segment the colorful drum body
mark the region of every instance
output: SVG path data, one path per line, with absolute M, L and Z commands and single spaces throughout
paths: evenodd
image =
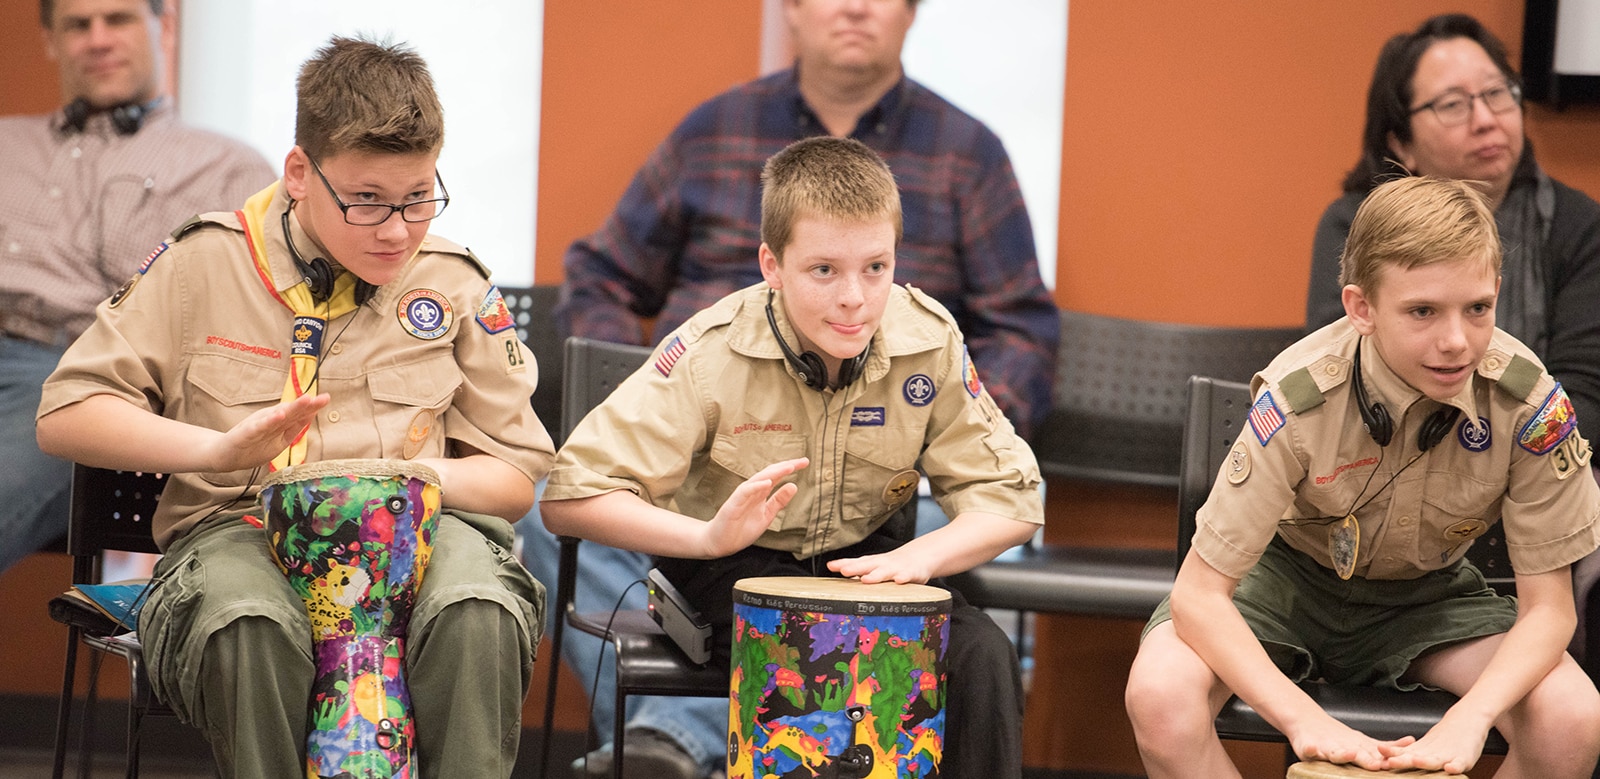
M 767 577 L 740 580 L 734 587 L 733 641 L 731 667 L 728 778 L 822 776 L 849 779 L 939 776 L 944 736 L 945 652 L 949 637 L 950 593 L 924 585 L 866 584 L 843 578 Z
M 414 777 L 415 731 L 404 674 L 404 644 L 411 612 L 431 551 L 441 497 L 439 478 L 434 470 L 407 461 L 377 460 L 333 460 L 292 466 L 272 475 L 259 495 L 271 554 L 305 604 L 313 632 L 315 675 L 309 704 L 306 776 L 310 779 L 325 777 L 375 778 Z

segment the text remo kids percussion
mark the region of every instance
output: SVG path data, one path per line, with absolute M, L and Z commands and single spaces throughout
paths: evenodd
M 945 653 L 949 635 L 950 593 L 924 585 L 866 584 L 843 578 L 770 577 L 739 580 L 734 591 L 734 631 L 731 665 L 728 779 L 816 775 L 852 779 L 938 776 L 944 736 Z
M 1329 763 L 1321 761 L 1304 761 L 1295 763 L 1289 767 L 1286 779 L 1442 779 L 1451 775 L 1441 771 L 1418 770 L 1369 771 L 1354 765 Z
M 415 731 L 404 673 L 404 646 L 411 610 L 431 552 L 440 501 L 439 477 L 432 469 L 403 460 L 328 460 L 292 466 L 271 475 L 260 496 L 272 556 L 305 603 L 313 634 L 315 673 L 309 705 L 306 777 L 403 778 L 414 777 Z

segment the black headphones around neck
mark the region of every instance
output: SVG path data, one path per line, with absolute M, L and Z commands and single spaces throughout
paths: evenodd
M 336 275 L 329 263 L 323 257 L 314 257 L 309 261 L 304 260 L 296 248 L 289 225 L 289 210 L 285 209 L 280 219 L 286 244 L 296 267 L 301 273 L 307 284 L 309 292 L 316 303 L 326 303 L 332 295 L 336 279 Z M 379 287 L 357 277 L 354 292 L 354 301 L 357 306 L 364 305 L 376 294 Z
M 1371 438 L 1381 447 L 1387 446 L 1393 436 L 1394 428 L 1392 417 L 1383 404 L 1371 402 L 1365 388 L 1361 372 L 1361 346 L 1359 338 L 1354 360 L 1353 388 L 1361 418 Z M 1435 411 L 1425 420 L 1419 430 L 1417 442 L 1419 454 L 1427 451 L 1442 441 L 1453 427 L 1460 414 L 1460 409 L 1447 405 Z
M 829 389 L 829 379 L 826 367 L 821 357 L 810 350 L 798 354 L 787 344 L 779 330 L 772 308 L 773 291 L 769 290 L 766 306 L 766 317 L 772 332 L 786 359 L 807 386 L 818 391 Z M 861 353 L 842 362 L 839 375 L 839 387 L 846 386 L 859 376 L 870 355 L 871 345 L 870 339 Z
M 130 135 L 135 133 L 141 128 L 145 117 L 160 104 L 162 98 L 158 97 L 145 103 L 127 103 L 113 107 L 108 110 L 110 123 L 119 135 Z M 83 131 L 95 110 L 86 98 L 79 97 L 66 105 L 63 110 L 62 131 L 75 133 Z

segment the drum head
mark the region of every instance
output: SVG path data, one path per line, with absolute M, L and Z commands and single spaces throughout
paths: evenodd
M 269 485 L 284 484 L 333 476 L 348 476 L 384 479 L 395 477 L 419 479 L 429 484 L 440 485 L 440 480 L 436 471 L 429 466 L 412 461 L 374 458 L 370 459 L 337 459 L 309 462 L 287 467 L 270 475 L 263 484 Z
M 858 580 L 839 577 L 794 577 L 778 576 L 740 579 L 735 586 L 735 590 L 754 594 L 849 602 L 900 603 L 935 603 L 951 598 L 948 591 L 927 585 L 886 583 L 866 584 Z
M 1289 768 L 1286 779 L 1348 779 L 1369 778 L 1434 779 L 1451 776 L 1441 771 L 1414 770 L 1369 771 L 1354 765 L 1344 764 L 1334 764 L 1321 761 L 1302 761 L 1294 764 Z

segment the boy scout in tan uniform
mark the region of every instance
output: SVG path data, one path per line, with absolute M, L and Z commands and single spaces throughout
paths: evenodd
M 1197 518 L 1197 529 L 1172 594 L 1151 620 L 1127 686 L 1129 712 L 1149 776 L 1237 776 L 1210 723 L 1230 693 L 1238 695 L 1287 736 L 1300 758 L 1356 764 L 1368 770 L 1422 768 L 1462 774 L 1477 761 L 1490 726 L 1499 729 L 1511 745 L 1501 776 L 1589 777 L 1600 751 L 1600 694 L 1565 649 L 1576 623 L 1569 566 L 1600 546 L 1600 489 L 1587 475 L 1591 454 L 1566 395 L 1528 348 L 1492 325 L 1500 252 L 1492 215 L 1480 193 L 1459 182 L 1412 176 L 1380 186 L 1363 204 L 1345 251 L 1345 317 L 1290 347 L 1254 378 L 1248 419 Z M 1376 741 L 1333 720 L 1292 683 L 1316 679 L 1408 689 L 1427 684 L 1462 697 L 1430 732 L 1397 741 Z M 1465 556 L 1467 547 L 1495 522 L 1503 520 L 1519 598 L 1499 597 Z
M 98 311 L 94 325 L 69 349 L 44 389 L 39 425 L 40 443 L 82 463 L 172 473 L 153 524 L 164 555 L 139 626 L 155 690 L 181 717 L 206 732 L 222 776 L 288 777 L 306 774 L 307 705 L 314 671 L 307 608 L 271 559 L 265 531 L 248 520 L 269 471 L 291 464 L 341 458 L 388 458 L 421 462 L 438 472 L 444 501 L 431 555 L 413 611 L 404 661 L 413 704 L 420 777 L 508 777 L 516 759 L 521 709 L 543 623 L 544 590 L 510 554 L 511 524 L 532 502 L 532 484 L 548 470 L 554 446 L 529 404 L 538 373 L 486 271 L 468 251 L 425 231 L 448 197 L 433 190 L 443 119 L 423 61 L 405 49 L 337 37 L 301 71 L 301 121 L 283 179 L 249 199 L 238 212 L 206 214 L 178 229 Z M 397 137 L 338 145 L 327 127 L 305 128 L 308 100 L 355 91 L 400 103 L 414 125 L 378 123 L 356 110 L 316 120 L 342 128 L 382 126 Z
M 868 148 L 848 139 L 815 138 L 793 144 L 770 160 L 764 175 L 762 267 L 768 281 L 727 296 L 666 337 L 653 358 L 583 420 L 559 453 L 540 506 L 549 529 L 656 555 L 659 568 L 713 625 L 713 663 L 728 664 L 734 582 L 749 575 L 844 575 L 868 581 L 924 582 L 972 566 L 1029 537 L 1043 520 L 1035 458 L 985 392 L 952 318 L 935 300 L 892 283 L 893 250 L 898 238 L 898 196 L 886 167 Z M 1014 649 L 992 620 L 954 593 L 944 771 L 948 776 L 1020 776 L 1021 693 Z M 919 463 L 953 523 L 902 545 L 874 531 L 915 495 Z M 793 196 L 793 240 L 775 238 L 773 199 Z M 859 199 L 854 211 L 839 203 Z

